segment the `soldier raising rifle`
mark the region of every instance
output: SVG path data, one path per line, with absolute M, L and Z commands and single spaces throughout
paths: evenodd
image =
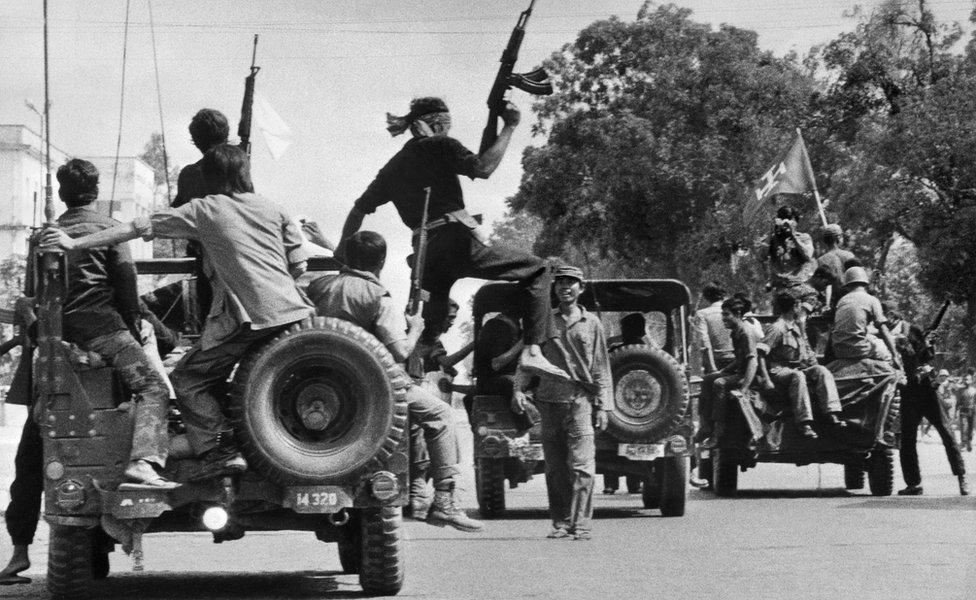
M 415 243 L 419 235 L 426 188 L 430 187 L 429 220 L 429 244 L 423 271 L 423 288 L 431 294 L 426 316 L 431 323 L 442 323 L 447 315 L 450 290 L 456 280 L 467 277 L 518 282 L 522 286 L 526 349 L 522 358 L 528 368 L 566 376 L 542 357 L 539 345 L 546 339 L 549 313 L 550 267 L 545 260 L 522 250 L 502 244 L 490 244 L 477 229 L 479 222 L 465 210 L 459 175 L 487 179 L 498 167 L 520 118 L 520 112 L 512 103 L 506 103 L 502 116 L 504 125 L 494 142 L 480 154 L 475 154 L 449 135 L 451 116 L 443 100 L 434 96 L 412 100 L 408 114 L 402 117 L 388 116 L 388 129 L 394 136 L 410 130 L 413 136 L 394 157 L 389 160 L 350 211 L 344 225 L 342 237 L 347 238 L 359 230 L 365 217 L 387 202 L 393 202 L 404 224 L 414 230 Z

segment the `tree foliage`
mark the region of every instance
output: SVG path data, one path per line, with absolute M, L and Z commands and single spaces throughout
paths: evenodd
M 647 3 L 632 23 L 613 18 L 593 23 L 546 62 L 557 92 L 534 105 L 539 118 L 534 131 L 548 136 L 545 146 L 528 149 L 523 158 L 525 175 L 519 191 L 510 201 L 510 208 L 540 217 L 545 223 L 535 246 L 541 255 L 586 251 L 594 260 L 626 266 L 631 274 L 692 278 L 707 264 L 725 264 L 724 276 L 732 277 L 727 265 L 746 234 L 740 215 L 754 179 L 766 169 L 794 130 L 807 119 L 816 83 L 794 57 L 780 58 L 758 48 L 756 33 L 724 25 L 716 30 L 692 20 L 690 10 L 671 5 L 654 7 Z M 688 262 L 689 255 L 708 259 Z
M 539 219 L 535 249 L 539 254 L 581 258 L 601 275 L 678 276 L 694 288 L 713 278 L 761 297 L 765 273 L 755 234 L 742 221 L 741 212 L 757 178 L 768 169 L 799 126 L 803 130 L 821 192 L 829 199 L 828 214 L 847 229 L 852 248 L 865 264 L 876 267 L 880 292 L 909 316 L 927 323 L 946 296 L 966 307 L 965 315 L 952 310 L 947 321 L 961 327 L 971 355 L 976 358 L 976 160 L 976 40 L 963 47 L 959 24 L 938 22 L 926 0 L 887 0 L 871 11 L 853 10 L 853 29 L 803 57 L 778 57 L 759 49 L 755 32 L 724 25 L 715 28 L 693 20 L 691 10 L 646 2 L 632 22 L 613 18 L 592 23 L 544 64 L 553 76 L 556 93 L 535 103 L 535 130 L 546 142 L 524 152 L 522 185 L 509 202 L 512 221 L 498 230 L 501 238 L 526 237 L 524 224 Z M 807 231 L 816 223 L 812 199 L 803 198 Z M 895 240 L 907 240 L 914 247 L 907 253 Z

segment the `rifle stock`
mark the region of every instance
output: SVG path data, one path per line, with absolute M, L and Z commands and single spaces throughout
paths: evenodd
M 423 303 L 429 300 L 429 293 L 422 286 L 428 239 L 428 219 L 431 188 L 425 186 L 425 200 L 418 237 L 417 247 L 415 252 L 411 280 L 411 290 L 407 313 L 412 316 L 419 312 Z
M 256 52 L 258 40 L 258 34 L 255 34 L 253 43 L 252 58 L 250 73 L 245 79 L 245 89 L 241 112 L 241 116 L 238 127 L 238 135 L 240 139 L 240 148 L 250 156 L 251 148 L 250 140 L 254 93 L 256 76 L 260 68 L 256 64 Z
M 513 71 L 525 33 L 526 26 L 536 0 L 530 0 L 529 7 L 521 13 L 500 59 L 501 63 L 487 100 L 489 111 L 488 123 L 483 131 L 478 153 L 482 153 L 494 144 L 498 134 L 498 123 L 505 105 L 505 93 L 514 86 L 532 95 L 550 95 L 553 91 L 547 72 L 541 67 L 524 74 L 514 74 Z

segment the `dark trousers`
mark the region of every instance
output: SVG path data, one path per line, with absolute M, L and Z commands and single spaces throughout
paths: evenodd
M 900 451 L 900 462 L 905 483 L 910 486 L 920 485 L 921 477 L 916 446 L 919 425 L 923 417 L 936 428 L 942 440 L 953 475 L 959 476 L 965 473 L 963 458 L 953 435 L 946 424 L 948 420 L 934 390 L 930 386 L 920 385 L 909 385 L 901 388 L 902 404 L 902 435 Z
M 521 287 L 521 304 L 524 323 L 524 339 L 527 344 L 541 344 L 548 336 L 548 323 L 551 307 L 550 301 L 551 273 L 548 262 L 523 250 L 502 244 L 487 245 L 478 240 L 470 229 L 459 223 L 451 223 L 432 230 L 429 239 L 422 285 L 431 295 L 427 310 L 427 318 L 429 323 L 442 323 L 447 316 L 450 290 L 457 280 L 468 277 L 497 281 L 516 281 Z
M 229 423 L 224 413 L 222 400 L 226 395 L 226 380 L 244 354 L 257 345 L 268 340 L 287 326 L 254 331 L 245 329 L 233 335 L 219 345 L 205 350 L 198 345 L 193 347 L 183 358 L 171 374 L 171 381 L 177 393 L 177 403 L 187 430 L 187 436 L 195 455 L 200 456 L 218 446 L 219 432 L 230 429 Z
M 6 527 L 13 545 L 20 546 L 30 545 L 33 541 L 39 519 L 43 486 L 42 470 L 43 466 L 42 440 L 39 428 L 30 414 L 28 414 L 17 450 L 15 460 L 15 477 L 10 489 L 10 501 L 5 514 Z

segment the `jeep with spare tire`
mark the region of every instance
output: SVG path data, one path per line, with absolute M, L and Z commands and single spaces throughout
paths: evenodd
M 607 429 L 595 435 L 597 474 L 622 475 L 640 480 L 643 508 L 660 509 L 662 516 L 682 516 L 685 511 L 693 423 L 690 409 L 688 357 L 690 292 L 680 281 L 647 279 L 588 280 L 578 301 L 588 310 L 599 315 L 608 333 L 619 332 L 621 318 L 637 312 L 646 320 L 648 335 L 638 340 L 623 340 L 620 335 L 608 335 L 608 346 L 614 385 L 614 398 Z M 519 290 L 516 284 L 493 283 L 482 286 L 474 296 L 473 315 L 475 340 L 474 373 L 477 391 L 470 402 L 470 421 L 473 432 L 477 499 L 482 517 L 497 518 L 506 512 L 506 481 L 511 489 L 544 471 L 544 459 L 538 423 L 511 412 L 511 396 L 484 388 L 486 358 L 478 355 L 488 344 L 481 344 L 479 336 L 487 323 L 498 314 L 518 315 Z
M 100 358 L 62 341 L 60 316 L 65 293 L 65 254 L 55 251 L 36 251 L 30 289 L 36 292 L 36 328 L 28 343 L 34 351 L 33 414 L 43 437 L 44 517 L 50 525 L 48 588 L 53 599 L 72 600 L 97 597 L 97 580 L 110 574 L 109 554 L 119 542 L 133 557 L 135 570 L 141 570 L 143 533 L 212 531 L 216 542 L 235 540 L 249 531 L 299 530 L 313 532 L 318 540 L 337 543 L 340 562 L 345 573 L 356 573 L 366 595 L 395 595 L 405 579 L 400 507 L 407 503 L 407 377 L 383 345 L 360 327 L 338 319 L 314 318 L 295 324 L 244 356 L 227 383 L 227 404 L 237 440 L 250 466 L 246 473 L 196 482 L 189 481 L 200 461 L 179 457 L 179 415 L 170 418 L 172 452 L 163 476 L 183 484 L 176 489 L 135 489 L 121 484 L 133 437 L 129 395 Z M 199 332 L 193 316 L 193 278 L 198 268 L 194 259 L 137 260 L 138 274 L 179 276 L 169 291 L 144 298 L 151 309 L 191 341 Z M 329 258 L 311 258 L 308 272 L 335 271 L 339 265 Z

